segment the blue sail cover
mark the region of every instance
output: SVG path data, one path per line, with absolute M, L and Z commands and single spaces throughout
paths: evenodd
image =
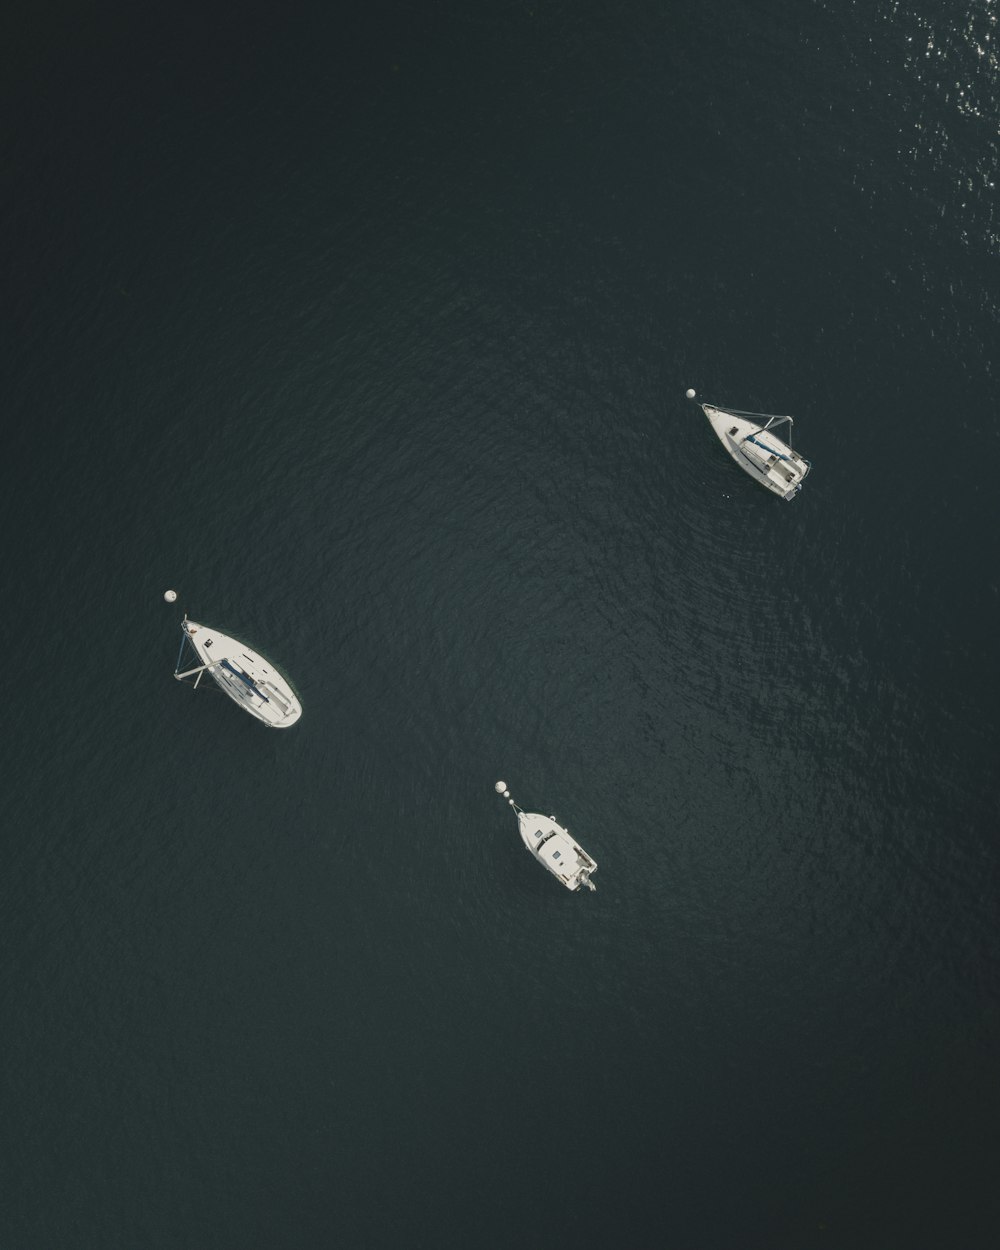
M 781 459 L 791 461 L 790 457 L 782 453 L 762 442 L 753 435 L 749 435 L 747 440 L 762 448 L 772 454 L 777 456 Z
M 251 678 L 246 674 L 235 668 L 226 658 L 221 661 L 221 666 L 245 683 L 253 693 L 257 694 L 265 703 L 269 703 L 269 699 L 262 693 Z

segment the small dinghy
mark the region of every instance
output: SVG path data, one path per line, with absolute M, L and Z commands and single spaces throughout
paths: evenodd
M 246 645 L 212 628 L 188 620 L 185 615 L 182 625 L 183 637 L 174 675 L 177 680 L 194 679 L 195 689 L 206 671 L 222 690 L 251 715 L 270 727 L 281 728 L 292 726 L 301 717 L 302 707 L 288 681 L 265 659 Z M 181 660 L 188 645 L 200 661 L 199 666 L 180 672 Z
M 595 892 L 596 888 L 590 878 L 599 865 L 574 841 L 567 829 L 559 825 L 554 818 L 523 811 L 511 797 L 504 781 L 497 781 L 495 789 L 517 813 L 519 831 L 524 844 L 536 859 L 570 890 L 575 891 L 583 887 Z
M 804 479 L 810 470 L 812 464 L 774 433 L 775 428 L 786 423 L 791 428 L 793 417 L 739 411 L 704 403 L 699 405 L 703 410 L 718 438 L 732 458 L 752 477 L 781 498 L 789 501 L 800 491 Z M 696 392 L 688 390 L 687 396 L 693 400 Z

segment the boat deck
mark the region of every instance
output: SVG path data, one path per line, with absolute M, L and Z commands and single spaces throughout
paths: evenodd
M 191 621 L 185 621 L 184 628 L 188 641 L 219 687 L 244 709 L 270 727 L 283 728 L 294 724 L 301 715 L 301 704 L 285 678 L 264 658 L 243 643 L 220 632 Z
M 519 817 L 519 827 L 524 844 L 542 864 L 568 888 L 577 890 L 597 868 L 597 864 L 575 841 L 569 833 L 551 818 L 535 813 L 521 813 Z
M 705 404 L 703 409 L 720 441 L 737 464 L 769 490 L 787 500 L 797 494 L 811 464 L 772 430 L 764 430 L 759 422 Z

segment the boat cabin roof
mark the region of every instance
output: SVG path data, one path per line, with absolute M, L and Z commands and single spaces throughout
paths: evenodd
M 538 848 L 537 855 L 545 860 L 551 871 L 564 880 L 570 880 L 576 875 L 583 862 L 572 839 L 564 833 L 556 833 L 545 840 Z

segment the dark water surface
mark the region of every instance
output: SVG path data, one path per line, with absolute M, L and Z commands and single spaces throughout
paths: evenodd
M 998 4 L 812 0 L 457 4 L 428 2 L 199 13 L 25 6 L 4 18 L 5 485 L 7 774 L 0 882 L 3 946 L 2 1250 L 284 1247 L 967 1247 L 993 1245 L 998 1226 L 997 672 Z M 181 611 L 247 639 L 292 676 L 306 711 L 290 733 L 269 733 L 219 695 L 171 681 Z M 685 387 L 713 401 L 796 414 L 795 441 L 816 468 L 791 506 L 770 497 L 727 460 Z M 512 817 L 491 791 L 502 776 L 523 805 L 559 815 L 600 862 L 595 896 L 566 895 L 521 849 Z

